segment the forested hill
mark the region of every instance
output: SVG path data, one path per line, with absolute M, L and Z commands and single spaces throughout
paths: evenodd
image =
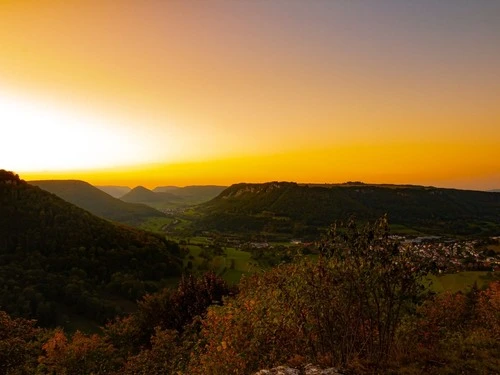
M 60 324 L 75 315 L 86 317 L 102 323 L 105 319 L 113 317 L 119 310 L 114 301 L 118 298 L 134 302 L 146 292 L 158 290 L 167 278 L 179 275 L 181 267 L 179 246 L 175 243 L 166 241 L 162 237 L 101 219 L 80 208 L 73 205 L 52 194 L 19 179 L 17 175 L 0 170 L 0 289 L 0 307 L 14 315 L 39 319 L 42 324 Z
M 136 225 L 141 223 L 151 217 L 160 217 L 165 215 L 151 207 L 141 204 L 129 203 L 113 197 L 86 182 L 77 180 L 40 180 L 38 181 L 29 181 L 30 184 L 35 185 L 60 197 L 63 199 L 96 215 L 110 220 L 132 225 Z
M 155 204 L 167 202 L 175 202 L 181 200 L 179 197 L 169 193 L 163 192 L 154 192 L 142 186 L 137 186 L 129 192 L 120 198 L 123 202 L 130 202 L 148 204 Z
M 500 194 L 496 193 L 416 186 L 380 185 L 371 185 L 359 183 L 332 185 L 309 185 L 286 182 L 271 182 L 262 184 L 238 184 L 231 186 L 214 199 L 200 206 L 199 210 L 206 215 L 200 223 L 203 229 L 235 230 L 239 227 L 250 230 L 291 232 L 300 228 L 307 232 L 308 228 L 328 225 L 337 219 L 345 219 L 353 215 L 359 220 L 372 220 L 387 213 L 392 224 L 398 225 L 426 233 L 476 235 L 500 234 Z

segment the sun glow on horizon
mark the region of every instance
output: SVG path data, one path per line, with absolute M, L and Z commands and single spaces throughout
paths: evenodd
M 81 169 L 94 169 L 114 167 L 147 162 L 158 156 L 148 150 L 147 136 L 142 139 L 135 134 L 127 133 L 126 129 L 111 123 L 105 119 L 84 115 L 72 109 L 54 105 L 49 101 L 33 100 L 22 97 L 4 94 L 0 92 L 0 121 L 5 141 L 0 149 L 0 160 L 2 167 L 21 172 L 64 171 L 73 171 Z
M 140 185 L 150 188 L 167 185 L 185 186 L 190 185 L 229 185 L 242 182 L 253 183 L 260 183 L 272 181 L 292 181 L 300 183 L 342 183 L 348 181 L 361 181 L 369 183 L 407 184 L 478 190 L 486 190 L 496 188 L 497 168 L 498 164 L 497 160 L 487 158 L 498 148 L 494 142 L 473 147 L 466 143 L 458 144 L 442 142 L 431 142 L 424 145 L 420 143 L 398 143 L 371 145 L 358 143 L 354 145 L 322 149 L 316 149 L 260 155 L 254 155 L 209 159 L 188 162 L 143 164 L 101 169 L 58 172 L 22 173 L 21 177 L 27 180 L 50 179 L 75 179 L 84 180 L 95 185 L 119 185 L 133 187 Z M 462 170 L 468 171 L 465 175 L 458 173 Z
M 219 184 L 281 180 L 326 183 L 358 180 L 379 183 L 407 183 L 487 189 L 500 187 L 500 90 L 499 2 L 484 0 L 472 2 L 428 2 L 417 5 L 410 1 L 350 2 L 306 2 L 299 0 L 264 2 L 212 0 L 210 7 L 202 2 L 164 1 L 128 2 L 117 7 L 115 0 L 48 1 L 44 2 L 0 1 L 0 124 L 1 130 L 0 167 L 15 171 L 25 178 L 78 178 L 101 184 L 154 185 Z

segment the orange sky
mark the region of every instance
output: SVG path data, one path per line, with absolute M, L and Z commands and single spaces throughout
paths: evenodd
M 0 123 L 4 140 L 0 153 L 0 168 L 14 170 L 24 178 L 80 178 L 96 184 L 156 185 L 221 184 L 283 180 L 306 182 L 341 182 L 349 180 L 383 183 L 408 183 L 480 189 L 500 188 L 500 3 L 489 1 L 391 1 L 369 2 L 239 1 L 103 1 L 89 0 L 55 1 L 0 1 Z

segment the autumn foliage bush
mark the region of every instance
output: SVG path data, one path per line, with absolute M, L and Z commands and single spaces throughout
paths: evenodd
M 458 293 L 453 294 L 448 292 L 432 297 L 419 307 L 416 314 L 408 319 L 399 333 L 398 342 L 399 346 L 404 349 L 404 353 L 397 353 L 398 365 L 409 373 L 419 373 L 423 371 L 430 374 L 447 374 L 466 373 L 489 374 L 500 373 L 500 282 L 492 282 L 486 290 L 481 291 L 474 287 L 467 293 Z
M 36 366 L 38 357 L 41 353 L 41 346 L 46 334 L 46 331 L 36 327 L 34 320 L 30 320 L 18 318 L 12 318 L 4 312 L 0 310 L 0 374 L 31 374 Z
M 142 349 L 137 355 L 130 356 L 127 360 L 123 368 L 123 374 L 130 375 L 167 374 L 181 374 L 185 373 L 186 366 L 189 360 L 189 354 L 192 350 L 194 342 L 192 332 L 186 333 L 185 330 L 182 334 L 174 330 L 165 330 L 157 327 L 151 339 L 151 347 Z
M 42 347 L 44 353 L 39 358 L 40 367 L 39 371 L 44 373 L 66 375 L 107 374 L 117 371 L 120 367 L 120 363 L 115 355 L 116 349 L 101 336 L 96 334 L 90 335 L 86 335 L 78 331 L 68 339 L 62 330 L 56 329 L 54 333 Z
M 237 297 L 226 301 L 223 307 L 214 307 L 210 308 L 204 321 L 199 344 L 199 350 L 192 359 L 188 373 L 197 374 L 244 374 L 272 363 L 285 362 L 289 356 L 300 352 L 296 350 L 300 345 L 302 338 L 296 324 L 296 313 L 291 307 L 295 301 L 285 301 L 281 292 L 286 289 L 292 289 L 285 282 L 293 280 L 293 274 L 301 269 L 295 264 L 282 267 L 278 267 L 262 275 L 253 276 L 243 280 L 240 284 L 240 292 Z M 284 275 L 291 276 L 287 280 Z

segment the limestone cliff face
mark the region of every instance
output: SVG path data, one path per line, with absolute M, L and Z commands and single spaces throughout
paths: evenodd
M 343 375 L 335 368 L 322 369 L 318 367 L 311 364 L 308 364 L 301 369 L 297 369 L 289 367 L 281 366 L 270 369 L 264 369 L 257 372 L 253 375 Z

